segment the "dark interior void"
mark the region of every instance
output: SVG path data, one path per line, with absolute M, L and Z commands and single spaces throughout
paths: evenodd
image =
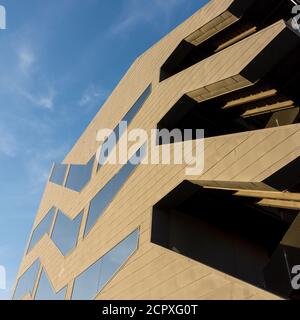
M 300 67 L 298 62 L 299 56 L 300 46 L 298 45 L 283 59 L 278 62 L 267 74 L 253 85 L 245 88 L 210 99 L 199 103 L 195 100 L 186 95 L 181 98 L 158 123 L 158 129 L 166 129 L 171 130 L 177 128 L 181 130 L 188 129 L 205 129 L 205 137 L 209 137 L 240 132 L 288 125 L 298 123 L 300 118 L 299 108 L 300 104 L 300 97 L 298 85 L 300 82 Z M 255 69 L 259 72 L 262 68 L 258 65 L 265 65 L 262 57 L 257 66 L 249 66 L 246 71 L 252 78 Z M 268 57 L 273 56 L 268 54 Z
M 255 204 L 255 199 L 236 197 L 231 192 L 225 191 L 204 189 L 186 181 L 180 185 L 153 207 L 152 229 L 151 240 L 154 243 L 200 262 L 258 287 L 271 291 L 265 284 L 264 270 L 269 263 L 272 255 L 290 226 L 291 222 L 283 218 L 279 211 L 266 209 Z M 293 218 L 297 217 L 294 212 Z
M 259 31 L 281 19 L 288 21 L 292 18 L 292 7 L 295 5 L 289 0 L 235 0 L 228 11 L 240 19 L 236 22 L 198 45 L 195 45 L 185 40 L 183 40 L 164 64 L 161 69 L 160 81 L 162 81 L 214 54 L 239 41 L 254 33 Z
M 287 191 L 296 193 L 300 193 L 300 156 L 282 168 L 266 179 L 264 182 L 268 185 L 280 191 Z

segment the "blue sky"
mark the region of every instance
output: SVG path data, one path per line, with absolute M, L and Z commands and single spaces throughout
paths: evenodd
M 133 60 L 203 5 L 205 0 L 39 0 L 0 0 L 0 5 L 5 6 L 7 13 L 7 30 L 0 30 L 0 201 L 1 205 L 0 218 L 0 264 L 7 268 L 7 290 L 0 290 L 0 299 L 8 299 L 16 276 L 52 163 L 63 159 L 129 67 Z

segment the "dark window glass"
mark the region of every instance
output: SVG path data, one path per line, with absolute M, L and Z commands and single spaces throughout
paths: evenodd
M 55 208 L 52 208 L 43 219 L 39 224 L 34 230 L 28 247 L 28 252 L 37 244 L 42 237 L 46 234 L 50 235 L 50 228 L 51 228 L 55 212 Z
M 127 180 L 128 178 L 134 170 L 145 155 L 146 151 L 146 144 L 141 147 L 133 157 L 129 160 L 127 164 L 123 166 L 120 170 L 99 192 L 93 199 L 90 204 L 86 226 L 84 234 L 86 236 L 92 228 L 98 219 L 100 217 Z M 137 155 L 139 157 L 140 161 L 136 161 L 134 162 L 138 164 L 132 164 L 131 162 L 133 158 L 136 160 Z
M 92 171 L 95 157 L 94 155 L 86 165 L 71 165 L 67 179 L 66 186 L 68 188 L 76 191 L 79 192 L 84 188 L 91 178 Z
M 82 211 L 74 220 L 69 219 L 66 215 L 59 211 L 57 216 L 52 234 L 51 238 L 62 253 L 65 257 L 76 245 L 83 215 Z
M 51 182 L 59 185 L 63 185 L 66 173 L 68 166 L 69 165 L 61 164 L 54 164 L 53 170 L 52 171 L 51 176 L 49 180 Z
M 62 288 L 57 294 L 55 291 L 44 269 L 43 268 L 41 275 L 38 285 L 35 297 L 35 300 L 64 300 L 66 293 L 67 287 Z
M 137 250 L 138 244 L 139 234 L 139 230 L 137 229 L 110 251 L 91 266 L 87 269 L 75 279 L 73 291 L 72 296 L 72 300 L 90 300 L 95 298 L 100 292 L 103 288 L 126 262 L 133 253 Z
M 37 276 L 40 266 L 40 261 L 36 260 L 26 271 L 19 279 L 17 284 L 13 298 L 15 300 L 20 300 L 29 293 L 32 297 L 32 294 Z
M 111 152 L 120 139 L 124 132 L 124 127 L 122 127 L 119 123 L 114 130 L 111 136 L 107 138 L 106 142 L 104 142 L 100 153 L 98 169 L 99 169 L 100 165 L 104 163 L 104 160 L 108 158 L 108 156 Z M 145 102 L 151 93 L 152 91 L 152 85 L 150 84 L 133 106 L 127 113 L 123 118 L 121 121 L 123 122 L 127 122 L 127 126 L 130 126 L 129 125 L 133 119 Z

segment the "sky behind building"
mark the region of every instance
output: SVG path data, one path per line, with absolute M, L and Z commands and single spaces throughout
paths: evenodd
M 130 66 L 134 59 L 207 2 L 199 0 L 48 0 L 1 0 L 0 4 L 6 8 L 7 20 L 7 30 L 0 30 L 0 176 L 1 223 L 0 240 L 0 264 L 7 269 L 7 290 L 0 290 L 0 299 L 10 298 L 11 292 L 46 182 L 53 161 L 63 161 L 65 156 Z

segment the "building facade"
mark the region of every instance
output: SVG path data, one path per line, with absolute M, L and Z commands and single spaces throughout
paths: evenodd
M 62 163 L 53 166 L 34 224 L 19 272 L 14 292 L 14 299 L 260 299 L 297 299 L 300 295 L 297 278 L 300 262 L 300 158 L 299 92 L 300 68 L 299 60 L 300 34 L 292 12 L 296 2 L 288 0 L 212 0 L 182 24 L 137 59 Z M 129 129 L 139 128 L 148 133 L 156 127 L 159 134 L 165 130 L 205 129 L 202 154 L 204 162 L 203 170 L 197 174 L 186 174 L 187 163 L 177 164 L 146 164 L 141 160 L 149 155 L 149 144 L 144 143 L 131 151 L 127 160 L 122 164 L 99 164 L 107 140 L 100 147 L 96 137 L 100 129 L 111 128 L 116 135 L 110 151 L 115 150 L 124 138 L 121 128 L 121 121 L 126 121 Z M 169 146 L 171 151 L 186 142 L 170 141 Z M 157 138 L 155 149 L 160 150 L 167 144 Z M 134 157 L 141 159 L 132 163 Z

